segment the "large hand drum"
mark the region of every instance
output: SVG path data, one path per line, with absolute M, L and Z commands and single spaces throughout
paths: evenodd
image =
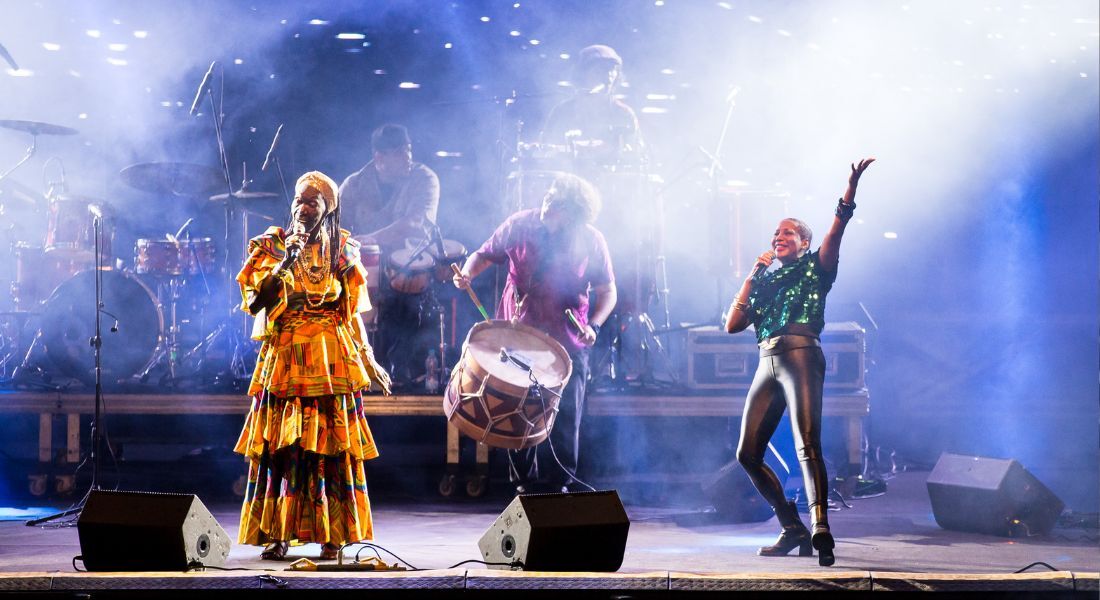
M 571 375 L 572 365 L 566 350 L 552 337 L 532 327 L 506 321 L 488 321 L 475 324 L 464 341 L 462 357 L 452 372 L 444 397 L 444 410 L 448 420 L 464 434 L 489 446 L 511 449 L 521 449 L 539 444 L 549 436 L 558 411 L 559 397 Z M 502 349 L 515 360 L 501 359 Z

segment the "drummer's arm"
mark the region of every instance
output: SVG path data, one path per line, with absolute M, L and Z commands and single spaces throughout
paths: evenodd
M 384 246 L 398 246 L 407 238 L 424 238 L 426 229 L 434 224 L 438 211 L 440 195 L 440 184 L 436 174 L 425 166 L 416 166 L 410 174 L 409 179 L 400 193 L 400 200 L 404 205 L 403 214 L 389 225 L 368 235 Z
M 476 251 L 468 257 L 460 271 L 462 276 L 456 275 L 454 278 L 454 284 L 460 288 L 464 287 L 481 273 L 495 263 L 479 251 Z
M 406 238 L 420 238 L 424 237 L 424 231 L 422 226 L 416 224 L 418 220 L 410 218 L 401 218 L 389 225 L 365 235 L 361 239 L 368 240 L 373 243 L 376 243 L 386 248 L 400 248 Z
M 592 309 L 590 311 L 588 322 L 601 327 L 608 318 L 613 310 L 617 302 L 617 289 L 614 282 L 609 283 L 598 285 L 593 287 L 595 297 Z

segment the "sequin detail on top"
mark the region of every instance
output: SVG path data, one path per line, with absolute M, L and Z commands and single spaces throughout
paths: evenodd
M 808 252 L 795 262 L 766 275 L 754 285 L 749 297 L 750 317 L 755 329 L 758 342 L 784 333 L 783 329 L 793 324 L 803 324 L 812 329 L 814 333 L 820 334 L 825 324 L 824 320 L 826 297 L 835 279 L 836 274 L 827 272 L 819 262 L 819 252 Z

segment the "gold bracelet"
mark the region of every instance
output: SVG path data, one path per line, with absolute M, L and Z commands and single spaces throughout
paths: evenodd
M 746 302 L 735 300 L 732 306 L 733 310 L 739 310 L 743 312 L 747 313 L 750 305 Z

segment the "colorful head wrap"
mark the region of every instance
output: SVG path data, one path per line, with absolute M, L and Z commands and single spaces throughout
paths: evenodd
M 297 181 L 295 188 L 296 195 L 300 195 L 304 190 L 311 187 L 320 192 L 325 199 L 325 209 L 324 214 L 328 214 L 336 210 L 339 204 L 338 186 L 330 177 L 319 171 L 311 171 L 302 175 Z

